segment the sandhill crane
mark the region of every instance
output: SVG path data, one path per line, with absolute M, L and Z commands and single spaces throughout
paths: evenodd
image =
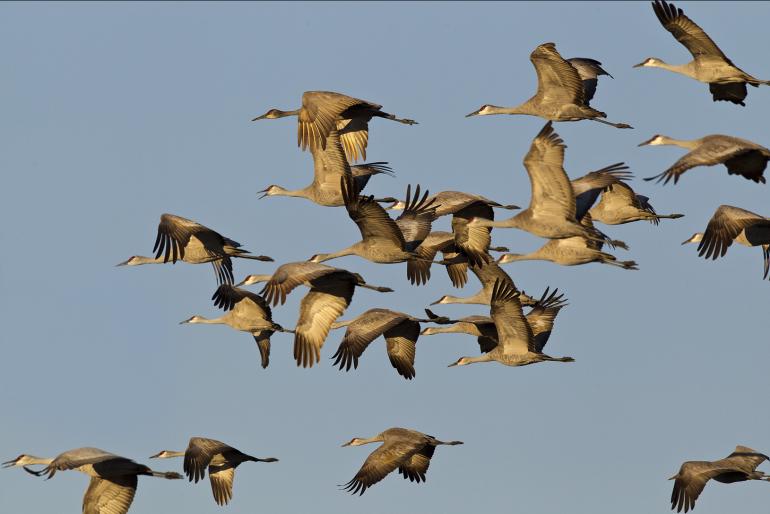
M 657 67 L 690 77 L 700 82 L 708 83 L 714 101 L 722 100 L 745 106 L 744 100 L 747 95 L 746 83 L 758 88 L 760 84 L 769 85 L 770 81 L 758 79 L 748 74 L 733 64 L 708 35 L 695 23 L 673 4 L 660 0 L 655 0 L 652 4 L 655 13 L 660 22 L 693 56 L 693 60 L 684 65 L 672 65 L 653 57 L 648 58 L 633 67 Z
M 694 508 L 695 502 L 703 490 L 707 482 L 712 479 L 722 483 L 731 483 L 752 480 L 759 480 L 770 481 L 770 475 L 755 470 L 764 460 L 770 460 L 770 457 L 748 447 L 738 445 L 733 452 L 725 458 L 715 461 L 687 461 L 682 464 L 677 474 L 668 479 L 675 480 L 671 498 L 671 506 L 672 510 L 688 512 Z
M 163 450 L 149 458 L 165 458 L 184 457 L 183 470 L 188 479 L 196 483 L 204 477 L 208 467 L 209 478 L 215 502 L 220 506 L 225 505 L 232 499 L 234 474 L 235 470 L 241 463 L 250 461 L 257 462 L 278 462 L 277 458 L 258 458 L 244 453 L 220 441 L 212 439 L 199 437 L 191 437 L 186 451 L 177 451 Z
M 734 241 L 749 247 L 761 246 L 763 251 L 764 269 L 763 279 L 768 277 L 770 273 L 770 218 L 764 217 L 744 209 L 728 205 L 720 205 L 708 223 L 705 233 L 697 233 L 681 244 L 698 243 L 699 256 L 715 259 L 724 256 Z
M 241 284 L 246 285 L 262 282 L 267 282 L 262 291 L 266 300 L 274 305 L 285 303 L 286 297 L 293 289 L 300 285 L 308 286 L 310 290 L 300 303 L 299 318 L 296 324 L 294 343 L 294 355 L 298 366 L 311 367 L 320 360 L 320 351 L 335 320 L 341 316 L 350 304 L 356 286 L 374 290 L 380 292 L 392 292 L 391 288 L 368 285 L 359 274 L 322 264 L 305 261 L 283 264 L 271 275 L 250 275 Z
M 221 284 L 212 297 L 216 306 L 226 311 L 226 315 L 213 319 L 208 319 L 198 315 L 195 315 L 179 324 L 225 324 L 236 330 L 251 333 L 261 354 L 261 364 L 264 369 L 269 365 L 270 345 L 270 338 L 275 331 L 286 332 L 292 332 L 273 322 L 271 310 L 268 304 L 261 296 L 246 290 L 237 288 L 227 284 Z
M 381 110 L 383 106 L 335 92 L 321 91 L 308 91 L 302 94 L 302 106 L 299 110 L 285 111 L 273 108 L 252 120 L 275 119 L 291 116 L 298 116 L 298 144 L 303 150 L 315 146 L 325 147 L 327 137 L 332 130 L 339 130 L 347 158 L 354 162 L 360 157 L 365 159 L 368 140 L 368 123 L 374 116 L 410 125 L 417 124 L 414 120 L 398 118 Z
M 622 183 L 632 178 L 631 174 L 628 170 L 628 166 L 621 162 L 613 164 L 599 170 L 590 172 L 578 178 L 570 180 L 571 185 L 575 196 L 576 208 L 576 220 L 581 221 L 584 215 L 589 211 L 603 191 L 615 184 Z M 621 242 L 613 242 L 620 243 L 621 248 L 626 246 Z
M 600 201 L 588 211 L 593 220 L 610 225 L 623 224 L 642 220 L 646 220 L 658 226 L 661 219 L 677 219 L 683 217 L 683 214 L 658 214 L 650 203 L 648 197 L 636 194 L 628 184 L 621 182 L 609 186 L 602 192 Z
M 766 180 L 763 174 L 770 156 L 770 150 L 762 146 L 747 140 L 727 135 L 709 135 L 695 140 L 680 140 L 657 134 L 637 146 L 675 145 L 690 150 L 663 173 L 643 179 L 647 181 L 654 180 L 667 184 L 672 178 L 675 185 L 683 173 L 692 168 L 700 166 L 711 166 L 724 163 L 730 175 L 740 175 L 749 180 L 764 184 Z
M 232 257 L 266 261 L 273 261 L 271 257 L 260 255 L 250 255 L 248 251 L 240 248 L 240 244 L 194 221 L 178 216 L 170 214 L 162 214 L 158 228 L 156 241 L 152 251 L 157 251 L 155 257 L 133 256 L 116 266 L 132 266 L 146 264 L 174 263 L 178 260 L 193 264 L 212 263 L 219 283 L 233 284 Z
M 594 97 L 598 81 L 598 77 L 604 75 L 613 78 L 607 71 L 602 68 L 602 63 L 594 59 L 577 57 L 565 59 L 577 70 L 583 85 L 585 106 L 590 106 L 590 101 Z
M 475 357 L 462 357 L 448 366 L 462 366 L 480 362 L 496 361 L 507 366 L 523 366 L 545 361 L 574 362 L 573 357 L 552 357 L 543 353 L 533 333 L 532 328 L 523 314 L 518 292 L 508 284 L 499 281 L 495 284 L 492 296 L 490 314 L 495 326 L 498 336 L 498 343 L 492 350 Z
M 518 228 L 544 238 L 556 239 L 579 236 L 603 242 L 611 242 L 595 229 L 588 228 L 580 224 L 576 218 L 577 204 L 573 187 L 563 167 L 565 144 L 553 130 L 550 120 L 533 140 L 529 151 L 524 159 L 524 165 L 530 178 L 531 188 L 531 198 L 529 207 L 511 218 L 499 221 L 492 221 L 481 218 L 474 218 L 469 221 L 469 228 L 482 227 Z
M 325 254 L 315 254 L 308 261 L 318 263 L 343 256 L 356 255 L 376 263 L 399 263 L 419 258 L 414 251 L 430 232 L 432 222 L 435 218 L 435 208 L 428 199 L 428 190 L 421 198 L 419 184 L 412 199 L 410 185 L 407 189 L 407 207 L 397 220 L 392 220 L 384 209 L 372 197 L 359 196 L 351 177 L 342 177 L 341 182 L 342 192 L 348 214 L 358 227 L 361 234 L 362 240 L 337 252 Z
M 380 481 L 391 472 L 397 469 L 404 478 L 417 482 L 426 481 L 426 474 L 436 447 L 440 445 L 458 445 L 464 443 L 460 441 L 440 441 L 433 436 L 409 429 L 396 427 L 390 428 L 371 438 L 354 438 L 341 446 L 358 446 L 376 442 L 384 442 L 369 455 L 355 477 L 342 487 L 353 494 L 361 495 L 370 487 Z
M 352 367 L 357 369 L 359 359 L 370 343 L 381 335 L 385 338 L 388 357 L 392 365 L 397 372 L 406 379 L 411 380 L 415 375 L 414 364 L 416 348 L 416 344 L 420 334 L 420 323 L 449 323 L 449 319 L 442 317 L 432 317 L 428 319 L 418 318 L 404 313 L 381 308 L 373 308 L 350 320 L 337 322 L 332 325 L 332 329 L 347 327 L 344 337 L 333 357 L 335 366 L 339 364 L 339 369 L 347 371 Z
M 489 255 L 491 240 L 491 228 L 481 226 L 471 231 L 467 226 L 469 220 L 474 217 L 494 220 L 494 212 L 493 207 L 511 210 L 520 208 L 511 204 L 502 204 L 479 195 L 456 191 L 443 191 L 427 198 L 426 202 L 436 207 L 435 212 L 436 218 L 446 215 L 452 214 L 452 231 L 454 235 L 454 241 L 458 248 L 463 251 L 470 261 L 476 264 L 481 264 L 493 261 Z M 403 210 L 406 206 L 406 202 L 398 201 L 388 208 L 395 210 Z
M 363 190 L 371 176 L 377 174 L 383 174 L 394 175 L 387 162 L 377 162 L 352 166 L 347 162 L 340 140 L 339 132 L 332 130 L 327 138 L 325 148 L 310 146 L 314 164 L 314 179 L 312 183 L 304 188 L 297 190 L 289 190 L 277 185 L 271 185 L 259 192 L 262 198 L 268 196 L 284 196 L 305 198 L 319 205 L 336 207 L 344 205 L 340 185 L 340 179 L 345 176 L 352 175 L 358 191 Z
M 37 476 L 47 475 L 49 479 L 58 471 L 76 470 L 89 475 L 91 479 L 83 499 L 82 514 L 127 514 L 136 492 L 139 475 L 150 476 L 169 479 L 181 479 L 182 475 L 172 472 L 158 472 L 127 458 L 115 455 L 96 448 L 85 447 L 66 451 L 53 458 L 42 458 L 24 454 L 11 461 L 3 462 L 3 467 L 21 466 L 28 472 Z M 45 465 L 41 471 L 34 471 L 28 468 L 31 465 Z
M 563 294 L 557 296 L 558 288 L 549 293 L 550 288 L 546 288 L 543 294 L 525 317 L 532 330 L 535 341 L 535 346 L 541 351 L 549 339 L 556 317 L 561 309 L 568 304 Z M 422 331 L 421 335 L 431 335 L 449 333 L 460 333 L 476 336 L 481 352 L 488 352 L 494 349 L 498 343 L 498 335 L 493 318 L 486 316 L 474 315 L 461 318 L 454 323 L 447 326 L 435 327 L 428 327 Z M 432 320 L 436 315 L 426 309 L 426 312 Z M 446 325 L 443 321 L 441 324 Z
M 588 106 L 581 76 L 575 66 L 564 59 L 557 50 L 554 43 L 545 43 L 538 46 L 530 55 L 530 59 L 537 73 L 538 85 L 536 94 L 524 103 L 514 107 L 502 107 L 486 104 L 466 116 L 502 114 L 520 114 L 537 116 L 552 121 L 576 121 L 588 119 L 619 128 L 634 128 L 624 123 L 613 123 L 601 118 L 607 118 L 605 113 Z
M 455 282 L 457 275 L 464 276 L 468 268 L 472 271 L 482 285 L 482 289 L 473 295 L 466 297 L 459 297 L 448 295 L 444 295 L 430 305 L 445 304 L 472 304 L 489 305 L 491 301 L 492 292 L 497 281 L 501 281 L 516 289 L 516 287 L 510 275 L 503 270 L 497 263 L 493 261 L 482 266 L 465 264 L 464 267 L 458 263 L 454 264 L 456 268 L 450 276 L 455 287 L 460 287 L 465 283 L 459 284 Z M 520 291 L 520 301 L 526 305 L 532 305 L 537 301 Z
M 589 240 L 582 236 L 574 236 L 569 238 L 555 239 L 550 240 L 536 251 L 526 254 L 504 254 L 497 260 L 501 264 L 526 260 L 547 260 L 565 266 L 581 265 L 593 262 L 598 262 L 631 270 L 638 270 L 637 264 L 633 261 L 618 261 L 616 257 L 608 253 L 601 251 L 602 243 L 593 240 Z M 589 228 L 594 228 L 590 214 L 585 214 L 580 223 Z

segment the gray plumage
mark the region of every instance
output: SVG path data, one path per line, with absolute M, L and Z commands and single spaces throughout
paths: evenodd
M 532 328 L 523 313 L 521 304 L 518 298 L 519 294 L 515 289 L 502 282 L 496 282 L 493 292 L 490 313 L 496 329 L 498 340 L 498 344 L 488 352 L 476 357 L 462 357 L 449 366 L 462 366 L 480 362 L 496 361 L 507 366 L 518 367 L 545 361 L 574 362 L 572 357 L 560 357 L 556 358 L 542 353 L 542 348 L 538 349 L 536 340 Z
M 226 284 L 221 284 L 212 296 L 216 306 L 227 312 L 219 318 L 209 319 L 195 315 L 179 324 L 225 324 L 236 330 L 250 333 L 253 337 L 259 350 L 261 358 L 261 365 L 264 369 L 269 365 L 270 347 L 270 338 L 276 331 L 287 332 L 284 328 L 273 322 L 271 310 L 265 299 L 255 293 Z
M 163 263 L 181 261 L 194 264 L 207 263 L 212 263 L 219 283 L 233 284 L 232 258 L 241 258 L 265 261 L 273 261 L 269 256 L 252 255 L 246 250 L 242 249 L 240 244 L 194 221 L 178 216 L 170 214 L 163 214 L 159 223 L 156 240 L 153 249 L 156 253 L 155 257 L 133 256 L 117 266 L 128 266 Z
M 482 289 L 469 297 L 458 297 L 450 295 L 445 295 L 431 304 L 469 304 L 490 305 L 492 293 L 496 282 L 501 281 L 516 289 L 513 279 L 494 261 L 480 266 L 468 263 L 461 255 L 452 260 L 454 268 L 450 274 L 454 287 L 462 287 L 465 283 L 465 278 L 468 268 L 474 274 L 482 285 Z M 537 301 L 520 290 L 519 300 L 526 305 L 532 305 Z
M 762 84 L 769 85 L 770 81 L 757 79 L 734 65 L 702 28 L 695 23 L 673 4 L 660 0 L 655 0 L 652 4 L 655 13 L 662 26 L 674 36 L 693 55 L 693 60 L 683 65 L 672 65 L 652 56 L 634 67 L 659 67 L 683 75 L 708 84 L 714 101 L 727 101 L 744 106 L 747 94 L 746 83 L 756 87 Z
M 708 223 L 705 233 L 697 233 L 683 243 L 699 243 L 698 248 L 699 255 L 707 259 L 716 259 L 725 255 L 728 249 L 734 242 L 751 247 L 758 246 L 762 247 L 764 267 L 763 279 L 770 275 L 770 218 L 765 217 L 744 209 L 728 205 L 720 205 Z
M 191 437 L 185 452 L 165 450 L 149 458 L 163 458 L 184 457 L 183 470 L 189 481 L 196 483 L 204 478 L 207 469 L 215 502 L 220 506 L 228 504 L 233 495 L 234 470 L 243 462 L 278 462 L 277 458 L 258 458 L 244 453 L 220 441 L 212 439 L 199 437 Z
M 655 211 L 647 196 L 638 195 L 625 181 L 610 185 L 602 191 L 600 200 L 588 211 L 593 220 L 599 222 L 610 225 L 616 225 L 645 220 L 658 225 L 661 219 L 677 219 L 683 217 L 683 214 L 660 214 Z
M 594 59 L 577 57 L 566 59 L 578 72 L 583 84 L 585 105 L 589 106 L 594 96 L 598 82 L 598 77 L 604 75 L 613 78 L 607 71 L 603 69 L 600 62 Z
M 403 477 L 417 483 L 425 481 L 428 468 L 436 447 L 440 445 L 455 445 L 464 444 L 460 441 L 453 441 L 445 442 L 417 431 L 403 428 L 395 427 L 386 430 L 372 438 L 354 438 L 343 446 L 358 446 L 375 442 L 383 442 L 380 446 L 369 455 L 356 475 L 346 484 L 342 486 L 344 490 L 361 495 L 370 487 L 380 481 L 393 471 L 398 470 Z
M 338 131 L 332 130 L 327 138 L 325 147 L 315 146 L 310 147 L 314 165 L 314 179 L 312 183 L 304 188 L 297 190 L 287 190 L 277 185 L 271 185 L 259 192 L 266 196 L 285 196 L 305 198 L 319 205 L 336 207 L 344 205 L 340 185 L 340 181 L 342 177 L 352 176 L 357 190 L 362 191 L 371 177 L 377 174 L 394 175 L 387 162 L 378 162 L 351 166 L 345 155 Z
M 502 255 L 498 261 L 499 265 L 516 261 L 531 260 L 547 260 L 563 266 L 570 266 L 587 264 L 593 262 L 597 262 L 631 270 L 638 270 L 637 264 L 633 261 L 618 261 L 614 255 L 602 251 L 603 243 L 595 240 L 590 240 L 582 236 L 575 236 L 568 238 L 552 239 L 535 251 L 525 254 L 516 254 L 510 253 Z M 590 214 L 585 214 L 581 220 L 582 225 L 590 229 L 595 229 Z
M 431 201 L 428 201 L 428 190 L 420 197 L 420 185 L 416 189 L 412 198 L 410 185 L 407 189 L 407 207 L 396 220 L 391 219 L 384 208 L 377 203 L 373 197 L 359 196 L 351 177 L 341 179 L 341 186 L 347 212 L 352 221 L 358 226 L 362 240 L 337 252 L 313 255 L 308 261 L 318 263 L 343 256 L 356 255 L 376 263 L 398 263 L 417 258 L 416 249 L 423 240 L 429 235 L 432 222 L 435 218 L 435 209 Z
M 529 206 L 518 214 L 506 220 L 496 221 L 474 218 L 469 223 L 469 227 L 484 227 L 517 228 L 548 239 L 556 239 L 580 236 L 593 240 L 617 244 L 595 229 L 581 225 L 576 217 L 577 203 L 574 189 L 563 167 L 565 145 L 560 137 L 554 131 L 550 120 L 533 140 L 524 162 L 531 183 L 531 197 Z M 605 176 L 617 180 L 613 173 L 606 173 Z
M 465 116 L 501 114 L 520 114 L 537 116 L 552 121 L 577 121 L 587 119 L 620 128 L 633 128 L 626 123 L 615 123 L 605 120 L 606 114 L 589 106 L 586 97 L 586 91 L 578 69 L 559 54 L 554 43 L 545 43 L 538 46 L 530 55 L 530 59 L 536 70 L 538 82 L 537 91 L 530 99 L 516 107 L 501 107 L 488 104 Z
M 267 302 L 275 305 L 284 303 L 288 294 L 299 285 L 305 285 L 311 289 L 300 302 L 299 315 L 294 332 L 294 355 L 298 366 L 311 367 L 320 360 L 320 351 L 335 320 L 341 316 L 350 304 L 356 287 L 362 287 L 381 292 L 392 292 L 390 288 L 368 285 L 360 274 L 318 263 L 306 261 L 283 264 L 271 275 L 251 275 L 241 284 L 266 283 L 262 291 Z
M 770 156 L 770 150 L 762 146 L 747 140 L 731 136 L 716 134 L 692 140 L 680 140 L 661 135 L 656 135 L 637 146 L 653 145 L 673 145 L 688 149 L 687 153 L 661 174 L 645 178 L 646 181 L 655 180 L 665 184 L 673 179 L 675 185 L 683 173 L 692 168 L 700 166 L 712 166 L 720 164 L 725 164 L 729 175 L 740 175 L 749 180 L 763 184 L 767 181 L 763 175 Z
M 674 481 L 671 499 L 671 508 L 677 512 L 688 511 L 694 509 L 695 503 L 709 480 L 714 480 L 724 483 L 731 483 L 752 480 L 759 480 L 770 481 L 770 476 L 755 470 L 764 460 L 770 460 L 768 456 L 747 447 L 738 445 L 733 452 L 725 458 L 715 461 L 687 461 L 682 464 L 678 473 L 669 479 Z
M 414 365 L 416 349 L 416 344 L 420 334 L 420 323 L 434 323 L 449 322 L 446 318 L 437 317 L 428 319 L 415 317 L 404 313 L 381 308 L 375 308 L 368 310 L 351 320 L 333 323 L 332 329 L 347 327 L 344 337 L 332 359 L 336 359 L 333 364 L 341 370 L 349 371 L 351 367 L 357 369 L 359 359 L 368 346 L 381 335 L 385 338 L 388 357 L 395 370 L 408 381 L 415 377 Z
M 398 118 L 381 110 L 381 105 L 334 92 L 324 91 L 308 91 L 302 94 L 302 106 L 299 110 L 287 111 L 272 109 L 252 120 L 275 119 L 291 116 L 298 116 L 297 134 L 298 144 L 303 150 L 315 147 L 325 148 L 327 138 L 331 131 L 338 130 L 348 160 L 354 162 L 360 157 L 365 159 L 368 140 L 368 122 L 374 117 L 383 118 L 409 125 L 416 124 L 414 120 Z
M 91 479 L 83 499 L 82 514 L 127 514 L 136 492 L 139 475 L 150 476 L 169 479 L 181 479 L 182 475 L 172 472 L 157 472 L 144 465 L 137 463 L 130 459 L 113 454 L 97 448 L 83 447 L 64 452 L 52 459 L 21 455 L 14 460 L 3 463 L 4 467 L 20 466 L 33 475 L 40 476 L 46 475 L 47 479 L 53 478 L 57 471 L 76 470 L 88 475 Z M 39 464 L 46 466 L 39 471 L 34 471 L 26 466 Z

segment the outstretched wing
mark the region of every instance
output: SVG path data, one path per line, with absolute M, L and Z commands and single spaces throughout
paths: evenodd
M 435 450 L 435 446 L 431 445 L 425 445 L 421 450 L 413 454 L 410 459 L 399 467 L 399 473 L 403 475 L 405 479 L 418 482 L 426 481 L 426 476 L 430 462 Z
M 572 186 L 563 168 L 564 152 L 566 146 L 552 127 L 550 120 L 533 140 L 529 151 L 524 159 L 524 164 L 530 179 L 532 192 L 530 207 L 535 217 L 540 212 L 563 217 L 574 220 L 576 211 L 576 201 Z
M 715 212 L 708 224 L 702 239 L 698 247 L 699 255 L 714 259 L 724 256 L 736 237 L 744 230 L 753 226 L 760 226 L 770 231 L 770 220 L 744 209 L 727 205 L 722 205 Z
M 381 480 L 408 461 L 414 453 L 420 450 L 425 442 L 412 439 L 400 439 L 390 442 L 386 442 L 370 454 L 356 475 L 343 488 L 352 493 L 362 495 L 367 489 Z
M 352 177 L 344 177 L 341 181 L 341 189 L 344 202 L 349 216 L 357 225 L 361 234 L 362 240 L 373 239 L 384 239 L 403 249 L 406 247 L 404 236 L 395 221 L 391 219 L 383 207 L 378 204 L 372 196 L 367 197 L 359 195 Z
M 341 114 L 348 109 L 355 106 L 368 106 L 377 111 L 381 106 L 338 93 L 322 91 L 308 91 L 303 94 L 302 105 L 298 119 L 298 145 L 304 150 L 311 146 L 319 146 L 323 148 L 330 132 L 336 128 Z
M 414 197 L 411 196 L 411 185 L 407 185 L 405 208 L 403 212 L 395 221 L 400 231 L 405 242 L 405 247 L 407 251 L 414 251 L 430 233 L 432 223 L 436 218 L 435 198 L 428 199 L 429 192 L 426 190 L 421 198 L 419 185 L 415 188 Z
M 544 101 L 581 105 L 585 104 L 583 84 L 577 69 L 564 59 L 557 50 L 554 43 L 545 43 L 538 46 L 530 55 L 530 59 L 534 66 L 538 77 L 537 95 L 541 96 Z
M 266 283 L 261 292 L 267 302 L 275 306 L 279 303 L 284 304 L 287 296 L 293 289 L 302 284 L 331 273 L 338 271 L 338 269 L 324 264 L 305 261 L 284 264 L 277 268 L 268 282 Z
M 92 477 L 90 481 L 89 486 L 84 496 L 82 510 L 83 514 L 126 514 L 130 507 L 136 492 L 137 482 L 137 475 L 128 475 L 118 476 L 107 479 L 96 477 Z
M 349 371 L 351 367 L 357 368 L 359 359 L 370 343 L 389 329 L 399 324 L 409 316 L 402 313 L 383 309 L 370 309 L 361 315 L 349 324 L 342 341 L 332 358 L 335 359 L 333 365 L 338 366 L 340 370 Z
M 662 0 L 655 0 L 652 5 L 655 13 L 661 24 L 696 58 L 703 57 L 714 57 L 719 58 L 732 65 L 732 63 L 724 54 L 709 36 L 699 26 L 683 13 L 682 9 L 675 7 L 673 3 L 668 3 Z
M 532 330 L 524 317 L 521 304 L 518 298 L 520 293 L 511 285 L 497 279 L 494 285 L 491 300 L 491 316 L 498 333 L 498 344 L 501 344 L 504 352 L 514 354 L 523 354 L 536 351 Z

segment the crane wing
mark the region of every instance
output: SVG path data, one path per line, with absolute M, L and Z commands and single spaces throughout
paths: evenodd
M 585 104 L 583 84 L 577 69 L 564 59 L 557 50 L 554 43 L 545 43 L 538 46 L 530 55 L 530 59 L 536 70 L 538 80 L 537 95 L 541 97 L 543 101 L 548 102 L 581 105 Z
M 533 140 L 529 151 L 524 159 L 524 165 L 530 178 L 532 193 L 530 208 L 534 216 L 543 213 L 551 215 L 563 216 L 569 219 L 575 219 L 576 207 L 575 195 L 570 182 L 563 167 L 565 146 L 559 136 L 553 131 L 552 122 L 549 121 Z
M 705 57 L 718 58 L 732 65 L 732 63 L 724 54 L 704 30 L 683 13 L 682 9 L 675 7 L 673 3 L 668 3 L 662 0 L 654 0 L 653 5 L 654 11 L 662 26 L 674 36 L 681 44 L 687 48 L 694 58 Z
M 232 498 L 233 492 L 233 484 L 235 468 L 232 465 L 226 464 L 219 466 L 210 465 L 208 468 L 209 478 L 213 495 L 216 503 L 221 506 L 228 504 Z
M 366 151 L 368 144 L 368 121 L 362 118 L 356 118 L 354 119 L 348 119 L 338 120 L 336 124 L 336 129 L 340 132 L 340 137 L 345 154 L 349 162 L 355 162 L 366 159 Z
M 348 272 L 332 274 L 313 282 L 313 286 L 310 291 L 302 300 L 300 304 L 300 315 L 295 329 L 294 348 L 294 355 L 298 366 L 311 367 L 320 360 L 320 351 L 322 347 L 334 321 L 342 315 L 352 300 L 355 285 Z
M 736 237 L 745 229 L 752 226 L 759 225 L 770 229 L 770 220 L 744 209 L 727 205 L 721 205 L 715 212 L 708 224 L 702 239 L 698 246 L 699 255 L 714 259 L 724 256 Z
M 417 340 L 420 334 L 420 322 L 407 319 L 384 332 L 388 356 L 392 366 L 396 369 L 398 373 L 406 379 L 411 380 L 415 375 L 414 364 Z
M 130 507 L 136 492 L 137 482 L 138 484 L 137 475 L 131 475 L 117 476 L 109 479 L 105 479 L 97 477 L 92 477 L 90 481 L 89 486 L 84 496 L 82 510 L 83 514 L 126 514 Z
M 417 482 L 426 481 L 426 474 L 432 457 L 435 451 L 435 446 L 431 445 L 425 445 L 421 450 L 413 454 L 410 459 L 405 462 L 398 468 L 399 472 L 406 479 Z
M 334 92 L 318 91 L 308 91 L 303 94 L 302 105 L 298 119 L 298 145 L 304 150 L 311 146 L 317 146 L 324 147 L 327 137 L 331 131 L 337 128 L 337 124 L 343 112 L 354 106 L 369 106 L 378 111 L 381 106 Z
M 349 324 L 342 341 L 332 358 L 335 359 L 333 365 L 338 366 L 340 370 L 349 371 L 351 367 L 357 368 L 359 359 L 370 343 L 389 329 L 397 325 L 407 318 L 406 314 L 385 309 L 370 309 Z
M 334 272 L 339 271 L 338 269 L 324 264 L 306 261 L 283 264 L 276 269 L 271 278 L 265 285 L 260 293 L 264 296 L 265 300 L 275 306 L 279 303 L 284 304 L 287 296 L 293 289 L 302 284 L 308 283 L 313 280 Z
M 503 353 L 514 354 L 523 354 L 536 351 L 534 338 L 532 331 L 523 314 L 521 303 L 518 298 L 520 294 L 515 288 L 501 280 L 497 280 L 494 285 L 491 300 L 491 316 L 498 334 L 498 344 L 502 344 Z
M 397 218 L 395 222 L 405 242 L 405 247 L 407 251 L 414 251 L 420 244 L 430 233 L 432 223 L 436 218 L 436 213 L 435 198 L 428 199 L 429 192 L 426 190 L 421 198 L 419 185 L 415 188 L 414 197 L 411 196 L 411 185 L 408 184 L 405 203 L 405 208 L 402 214 Z
M 425 443 L 414 439 L 398 439 L 393 441 L 386 441 L 369 455 L 356 475 L 348 483 L 344 485 L 344 489 L 352 493 L 362 495 L 370 487 L 380 481 L 390 473 L 408 461 L 414 453 L 420 450 Z
M 404 250 L 406 246 L 403 234 L 395 221 L 391 219 L 383 207 L 378 204 L 371 196 L 367 197 L 359 195 L 352 177 L 341 179 L 341 187 L 343 199 L 349 216 L 357 225 L 363 240 L 372 239 L 384 239 Z

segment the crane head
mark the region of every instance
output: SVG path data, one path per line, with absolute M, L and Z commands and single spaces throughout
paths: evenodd
M 453 363 L 448 365 L 448 367 L 461 366 L 467 365 L 471 363 L 471 362 L 468 357 L 462 357 L 457 360 L 457 361 Z
M 264 119 L 276 119 L 291 115 L 296 114 L 296 112 L 283 111 L 275 108 L 269 110 L 264 114 L 260 116 L 254 118 L 250 121 L 256 121 Z
M 665 141 L 665 137 L 659 134 L 656 134 L 649 139 L 637 145 L 640 147 L 643 146 L 648 146 L 662 145 L 666 144 Z
M 138 263 L 138 258 L 139 256 L 134 255 L 127 259 L 127 260 L 120 263 L 116 264 L 116 266 L 128 266 L 137 265 Z
M 653 57 L 649 57 L 642 62 L 633 66 L 634 68 L 643 67 L 654 67 L 662 65 L 660 64 L 665 64 L 663 60 Z
M 489 104 L 485 104 L 475 111 L 468 114 L 465 117 L 477 116 L 491 114 L 491 112 L 488 112 L 495 106 L 493 106 Z
M 21 454 L 15 459 L 4 462 L 0 465 L 2 468 L 19 467 L 37 463 L 42 459 L 34 456 L 25 454 Z
M 158 453 L 151 456 L 148 458 L 169 458 L 173 456 L 171 451 L 165 450 L 163 450 Z
M 355 446 L 359 446 L 367 443 L 362 439 L 360 438 L 354 438 L 340 446 L 342 447 Z

